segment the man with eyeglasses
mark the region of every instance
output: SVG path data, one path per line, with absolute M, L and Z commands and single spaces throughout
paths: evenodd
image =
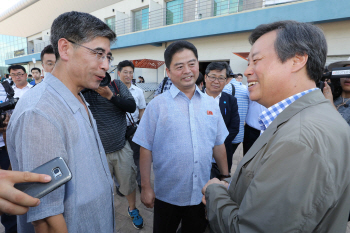
M 74 11 L 62 14 L 55 19 L 52 25 L 50 38 L 57 60 L 54 68 L 40 84 L 28 91 L 28 98 L 20 99 L 12 116 L 7 131 L 8 150 L 13 170 L 21 171 L 29 171 L 56 157 L 61 157 L 67 162 L 72 174 L 72 179 L 64 185 L 42 198 L 39 206 L 30 208 L 27 214 L 18 217 L 18 231 L 27 233 L 40 232 L 115 232 L 113 182 L 111 178 L 104 149 L 99 136 L 96 122 L 81 92 L 84 88 L 97 89 L 109 68 L 110 54 L 110 45 L 116 38 L 115 33 L 101 20 L 89 14 Z
M 225 62 L 211 62 L 207 67 L 205 71 L 205 75 L 206 89 L 205 94 L 214 98 L 217 104 L 219 105 L 222 116 L 229 133 L 225 140 L 225 145 L 227 157 L 228 165 L 228 170 L 230 170 L 232 163 L 232 158 L 233 154 L 232 147 L 232 142 L 234 138 L 235 138 L 239 131 L 240 117 L 239 119 L 237 100 L 235 97 L 222 91 L 225 86 L 227 77 L 230 75 L 230 70 L 228 64 Z M 211 178 L 217 177 L 220 173 L 217 164 L 213 158 L 212 165 Z
M 27 82 L 27 75 L 26 70 L 23 66 L 19 65 L 12 65 L 8 67 L 8 71 L 14 83 L 13 88 L 15 93 L 14 97 L 17 98 L 15 97 L 21 98 L 25 92 L 26 92 L 33 86 Z

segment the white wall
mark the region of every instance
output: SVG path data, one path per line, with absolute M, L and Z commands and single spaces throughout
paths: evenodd
M 328 56 L 336 56 L 343 55 L 350 56 L 350 48 L 349 44 L 350 38 L 350 20 L 346 20 L 346 21 L 327 23 L 316 25 L 319 26 L 324 32 L 328 45 Z
M 34 67 L 34 63 L 33 62 L 29 62 L 28 65 L 28 67 L 27 74 L 31 74 L 31 69 L 35 67 L 38 68 L 42 71 L 42 76 L 43 74 L 43 68 L 41 64 L 41 61 L 36 61 L 35 65 Z

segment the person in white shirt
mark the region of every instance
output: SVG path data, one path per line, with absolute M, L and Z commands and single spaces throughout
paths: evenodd
M 137 124 L 141 119 L 146 107 L 146 103 L 144 95 L 143 90 L 133 84 L 132 83 L 133 76 L 134 70 L 134 66 L 132 62 L 127 60 L 124 60 L 119 63 L 117 67 L 118 71 L 118 75 L 120 79 L 128 88 L 130 92 L 135 100 L 136 104 L 136 110 L 132 114 L 128 114 L 127 119 L 127 126 L 131 125 L 129 118 Z M 134 153 L 133 155 L 135 164 L 137 167 L 137 175 L 136 179 L 141 193 L 141 180 L 139 163 L 140 153 L 140 146 L 132 141 L 130 139 L 129 142 Z
M 14 97 L 17 98 L 15 97 L 21 98 L 24 93 L 29 90 L 32 86 L 27 81 L 27 75 L 26 70 L 23 66 L 19 65 L 10 65 L 12 66 L 8 67 L 8 71 L 10 74 L 14 83 L 14 84 L 13 88 L 15 93 Z

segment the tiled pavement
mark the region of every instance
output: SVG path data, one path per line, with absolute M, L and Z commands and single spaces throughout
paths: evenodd
M 117 195 L 115 195 L 115 205 L 116 227 L 117 233 L 149 233 L 153 232 L 153 209 L 146 208 L 140 201 L 140 194 L 137 189 L 136 204 L 137 208 L 140 210 L 140 213 L 144 219 L 144 223 L 145 225 L 143 229 L 139 230 L 135 229 L 132 225 L 131 220 L 127 213 L 128 206 L 127 201 L 125 197 L 120 197 Z M 237 149 L 233 157 L 233 164 L 231 169 L 231 173 L 234 172 L 240 160 L 242 159 L 243 151 L 242 144 Z M 5 232 L 3 227 L 0 223 L 0 233 L 4 233 Z M 346 233 L 350 233 L 350 225 L 349 222 Z M 151 180 L 153 186 L 154 177 L 152 172 Z M 206 233 L 209 233 L 209 230 L 207 228 Z

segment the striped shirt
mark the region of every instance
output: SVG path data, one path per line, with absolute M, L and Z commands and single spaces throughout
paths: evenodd
M 96 121 L 99 134 L 104 148 L 106 153 L 111 153 L 117 151 L 121 149 L 125 146 L 126 141 L 125 140 L 126 126 L 127 128 L 126 117 L 125 112 L 123 111 L 110 101 L 107 99 L 101 96 L 96 92 L 92 90 L 89 90 L 83 94 L 85 99 L 89 103 L 89 107 Z M 133 97 L 126 86 L 119 80 L 115 80 L 120 93 L 120 97 L 124 99 L 131 99 L 134 101 Z M 109 88 L 114 92 L 113 87 L 109 84 Z
M 237 100 L 238 108 L 238 112 L 240 117 L 240 121 L 239 132 L 235 138 L 232 142 L 233 143 L 238 143 L 243 142 L 244 134 L 244 125 L 246 117 L 248 111 L 249 99 L 249 94 L 247 89 L 242 83 L 237 81 L 234 79 L 232 79 L 229 84 L 228 84 L 224 87 L 223 92 L 225 92 L 229 94 L 232 94 L 232 88 L 231 84 L 235 85 L 235 96 Z
M 261 133 L 263 133 L 276 117 L 285 109 L 291 104 L 298 99 L 304 95 L 318 89 L 319 88 L 313 88 L 296 94 L 281 101 L 270 107 L 266 110 L 262 112 L 259 118 L 259 121 L 261 129 Z

